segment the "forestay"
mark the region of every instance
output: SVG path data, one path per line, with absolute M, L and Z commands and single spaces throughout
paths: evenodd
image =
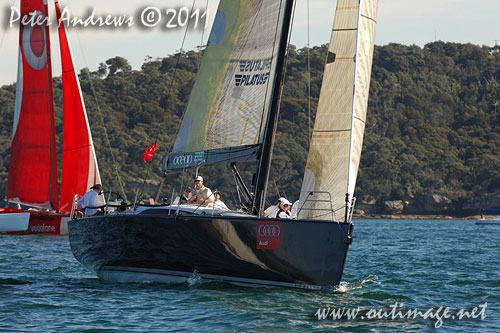
M 235 161 L 254 160 L 258 157 L 259 145 L 262 141 L 262 131 L 270 104 L 272 91 L 276 80 L 274 76 L 281 28 L 276 29 L 283 24 L 284 6 L 280 0 L 221 0 L 196 82 L 194 87 L 177 137 L 171 154 L 164 159 L 164 169 L 176 169 L 214 163 L 227 163 Z
M 335 221 L 344 221 L 347 193 L 349 196 L 347 210 L 353 194 L 359 165 L 364 131 L 371 72 L 378 0 L 337 0 L 337 5 L 317 112 L 300 198 L 301 208 L 298 218 L 329 219 L 333 208 Z

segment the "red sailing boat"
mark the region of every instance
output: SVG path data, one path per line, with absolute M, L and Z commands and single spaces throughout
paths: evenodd
M 20 9 L 21 16 L 31 18 L 27 22 L 44 22 L 40 24 L 20 23 L 18 74 L 11 155 L 6 196 L 9 207 L 18 206 L 14 208 L 0 208 L 0 232 L 18 233 L 67 234 L 67 223 L 75 194 L 84 195 L 92 185 L 101 182 L 90 130 L 78 78 L 75 71 L 69 42 L 63 23 L 58 28 L 62 69 L 64 120 L 63 158 L 60 200 L 57 170 L 57 159 L 49 30 L 47 25 L 48 19 L 48 11 L 47 0 L 22 0 Z M 54 0 L 58 22 L 61 14 L 58 0 Z

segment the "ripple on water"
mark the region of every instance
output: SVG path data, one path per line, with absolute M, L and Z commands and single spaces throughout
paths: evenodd
M 0 278 L 0 289 L 2 286 L 17 285 L 21 285 L 34 283 L 32 281 L 16 279 L 14 278 Z

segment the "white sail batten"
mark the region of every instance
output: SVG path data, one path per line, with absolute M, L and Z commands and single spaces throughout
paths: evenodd
M 328 219 L 332 217 L 331 208 L 335 212 L 332 218 L 336 221 L 343 221 L 346 204 L 346 193 L 351 198 L 353 194 L 359 165 L 365 125 L 372 63 L 378 0 L 337 0 L 337 4 L 316 118 L 310 146 L 309 153 L 300 196 L 300 207 L 299 218 Z
M 275 78 L 276 62 L 281 29 L 276 29 L 283 24 L 284 14 L 282 0 L 221 0 L 196 82 L 190 97 L 184 117 L 171 154 L 164 161 L 164 169 L 174 169 L 213 163 L 227 163 L 234 160 L 255 160 L 257 156 L 258 146 L 262 141 L 262 131 L 270 104 Z

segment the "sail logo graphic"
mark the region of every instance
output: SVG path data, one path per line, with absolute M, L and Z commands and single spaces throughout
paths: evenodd
M 35 24 L 33 25 L 26 25 L 21 28 L 23 29 L 22 36 L 22 45 L 24 57 L 30 66 L 34 69 L 39 71 L 43 69 L 47 62 L 47 37 L 46 26 L 39 24 Z M 31 15 L 30 19 L 34 22 L 43 22 L 47 19 L 41 11 L 34 11 Z
M 205 152 L 201 151 L 203 152 L 196 152 L 193 154 L 184 154 L 173 156 L 171 159 L 173 165 L 177 167 L 181 166 L 186 167 L 200 166 L 206 163 L 206 159 Z
M 269 71 L 271 67 L 271 64 L 272 58 L 267 58 L 269 59 L 255 60 L 240 60 L 240 72 L 266 71 L 265 70 Z
M 266 85 L 269 79 L 272 59 L 272 58 L 253 60 L 239 60 L 239 66 L 240 74 L 235 74 L 235 83 L 236 87 L 251 86 Z M 268 71 L 264 73 L 259 73 L 251 74 L 251 72 L 261 72 L 264 71 Z
M 30 226 L 30 231 L 33 233 L 57 233 L 56 227 L 52 225 L 46 225 L 43 223 L 41 224 Z
M 257 249 L 266 250 L 279 250 L 281 245 L 282 225 L 281 221 L 259 221 L 257 229 Z
M 266 73 L 262 74 L 256 74 L 252 75 L 246 74 L 247 75 L 237 74 L 235 76 L 235 81 L 236 87 L 246 86 L 250 86 L 263 85 L 267 83 L 270 75 L 270 71 Z

